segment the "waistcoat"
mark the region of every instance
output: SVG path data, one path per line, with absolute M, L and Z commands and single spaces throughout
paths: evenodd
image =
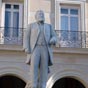
M 44 25 L 43 24 L 39 24 L 40 31 L 37 42 L 37 45 L 46 45 L 46 43 L 44 35 Z

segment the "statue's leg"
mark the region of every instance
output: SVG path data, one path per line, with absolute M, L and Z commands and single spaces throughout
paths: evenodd
M 40 67 L 40 74 L 39 87 L 37 88 L 46 88 L 46 85 L 48 73 L 48 51 L 46 46 L 41 46 L 41 54 Z
M 33 52 L 31 58 L 31 81 L 32 85 L 31 83 L 32 88 L 37 88 L 38 82 L 38 72 L 39 68 L 40 54 L 40 50 L 38 46 L 37 45 Z

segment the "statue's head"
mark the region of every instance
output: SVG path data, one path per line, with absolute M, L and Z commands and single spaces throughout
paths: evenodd
M 42 10 L 38 10 L 35 15 L 35 18 L 37 22 L 44 22 L 45 21 L 44 12 Z

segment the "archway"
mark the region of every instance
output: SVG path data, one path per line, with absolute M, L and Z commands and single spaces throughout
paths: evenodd
M 23 80 L 15 76 L 7 75 L 5 76 L 0 77 L 0 88 L 24 88 L 26 84 Z
M 73 78 L 67 77 L 63 78 L 62 78 L 56 81 L 52 88 L 85 88 L 83 84 L 79 81 Z

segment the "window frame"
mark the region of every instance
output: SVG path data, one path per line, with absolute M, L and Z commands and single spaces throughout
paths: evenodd
M 8 4 L 15 5 L 19 5 L 19 13 L 23 13 L 23 4 L 21 3 L 13 3 L 5 2 L 7 3 L 2 3 L 2 14 L 1 18 L 2 16 L 1 23 L 1 27 L 5 27 L 4 23 L 5 21 L 5 5 Z M 22 22 L 23 18 L 22 20 L 23 14 L 19 14 L 20 19 L 19 17 L 20 21 L 19 19 L 19 28 L 22 28 L 22 24 L 24 24 Z
M 60 9 L 61 9 L 61 5 L 75 5 L 75 6 L 80 6 L 80 32 L 79 33 L 81 33 L 81 31 L 86 31 L 86 24 L 85 24 L 85 2 L 81 1 L 81 0 L 77 0 L 77 1 L 63 0 L 63 1 L 62 0 L 55 0 L 55 30 L 60 30 L 61 27 L 60 26 L 61 19 L 60 19 Z M 79 41 L 76 42 L 76 41 L 74 42 L 73 41 L 70 41 L 68 40 L 68 41 L 63 41 L 63 40 L 61 40 L 61 38 L 60 38 L 60 34 L 58 36 L 59 37 L 59 41 L 61 41 L 60 44 L 62 47 L 74 47 L 75 46 L 75 47 L 85 47 L 85 45 L 82 42 L 84 42 L 84 40 L 82 40 L 82 38 L 78 37 Z M 69 44 L 71 44 L 69 45 Z M 70 46 L 70 45 L 72 45 Z M 58 20 L 57 19 L 58 19 Z M 81 43 L 80 43 L 81 42 Z M 81 44 L 81 45 L 80 44 Z M 80 45 L 80 46 L 79 46 Z
M 22 35 L 22 33 L 19 33 L 22 31 L 23 23 L 23 19 L 24 21 L 23 16 L 23 3 L 12 3 L 8 2 L 4 2 L 2 3 L 1 16 L 1 25 L 2 31 L 1 29 L 2 33 L 2 37 L 1 41 L 2 39 L 2 44 L 4 44 L 4 34 L 5 22 L 5 12 L 6 10 L 5 5 L 8 4 L 15 5 L 19 5 L 19 28 L 20 28 L 22 29 L 20 30 L 21 29 L 17 30 L 19 31 L 18 37 L 20 38 Z M 12 38 L 12 33 L 11 36 Z
M 61 11 L 61 8 L 65 8 L 68 9 L 68 14 L 63 14 L 60 12 L 60 23 L 59 21 L 60 25 L 59 23 L 60 27 L 60 30 L 62 30 L 61 27 L 61 16 L 67 16 L 68 18 L 69 25 L 68 26 L 68 31 L 70 31 L 70 23 L 71 25 L 70 21 L 70 17 L 78 17 L 78 30 L 76 31 L 81 31 L 80 26 L 80 7 L 68 6 L 67 5 L 65 6 L 61 5 L 60 11 Z M 70 10 L 73 9 L 77 9 L 78 11 L 78 15 L 74 15 L 70 14 Z
M 80 26 L 81 30 L 79 31 L 85 31 L 85 2 L 77 1 L 63 1 L 55 0 L 55 30 L 60 30 L 61 27 L 60 26 L 61 19 L 60 18 L 60 14 L 61 4 L 68 5 L 66 4 L 73 5 L 71 4 L 75 5 L 79 5 L 80 7 Z M 58 19 L 58 20 L 57 21 L 57 19 Z
M 10 4 L 11 5 L 11 8 L 5 8 L 5 12 L 8 11 L 11 13 L 11 24 L 10 25 L 11 28 L 13 28 L 13 16 L 14 16 L 14 12 L 18 12 L 19 14 L 20 15 L 20 12 L 19 9 L 14 9 L 14 4 Z M 12 37 L 13 36 L 14 29 L 13 30 L 10 30 L 10 34 L 9 37 Z M 19 31 L 19 27 L 18 27 L 18 31 Z M 19 22 L 19 25 L 20 25 L 20 22 Z M 15 4 L 16 6 L 17 4 Z M 6 6 L 6 4 L 5 5 Z M 19 7 L 20 7 L 20 6 Z M 19 16 L 20 17 L 20 16 Z M 20 19 L 20 18 L 19 19 Z

